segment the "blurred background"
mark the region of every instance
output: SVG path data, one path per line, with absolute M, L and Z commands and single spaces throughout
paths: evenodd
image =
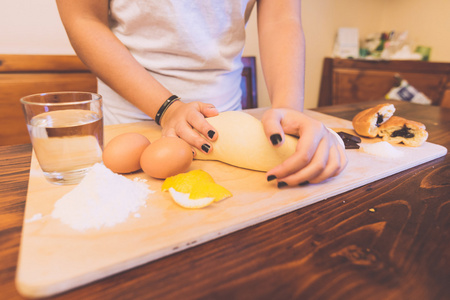
M 376 32 L 407 31 L 410 43 L 413 48 L 420 45 L 432 48 L 429 62 L 450 62 L 450 0 L 302 0 L 302 15 L 307 47 L 306 56 L 306 75 L 305 108 L 317 108 L 323 62 L 325 57 L 331 57 L 338 29 L 342 27 L 349 27 L 358 28 L 360 39 Z M 74 54 L 58 15 L 55 1 L 47 0 L 0 0 L 0 54 Z M 244 55 L 258 57 L 258 42 L 256 24 L 256 11 L 255 9 L 247 26 L 247 40 Z M 269 101 L 259 61 L 257 59 L 258 98 L 259 106 L 269 106 Z

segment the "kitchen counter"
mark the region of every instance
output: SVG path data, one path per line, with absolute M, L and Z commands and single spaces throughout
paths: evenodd
M 448 283 L 450 276 L 450 160 L 448 154 L 443 157 L 278 217 L 118 274 L 54 297 L 60 299 L 293 299 L 448 299 L 450 295 Z M 0 298 L 21 299 L 15 288 L 15 279 L 31 157 L 31 145 L 0 146 Z M 430 135 L 428 141 L 450 148 L 450 109 L 396 102 L 396 115 L 425 123 Z M 350 120 L 359 110 L 374 106 L 378 102 L 371 102 L 317 108 L 317 111 Z

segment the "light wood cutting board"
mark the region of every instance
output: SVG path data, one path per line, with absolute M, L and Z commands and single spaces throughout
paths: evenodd
M 140 172 L 126 176 L 132 179 L 136 177 L 148 180 L 149 187 L 156 192 L 149 196 L 146 207 L 142 207 L 138 212 L 140 217 L 130 215 L 127 221 L 110 228 L 80 232 L 72 229 L 50 216 L 55 202 L 75 186 L 54 186 L 45 180 L 34 154 L 32 158 L 16 281 L 18 291 L 23 295 L 29 297 L 42 297 L 59 293 L 171 254 L 303 207 L 445 155 L 448 149 L 435 144 L 427 143 L 417 148 L 397 146 L 405 154 L 401 159 L 391 159 L 370 155 L 358 150 L 347 150 L 349 161 L 348 167 L 341 175 L 324 183 L 299 187 L 278 189 L 275 182 L 267 182 L 265 173 L 247 170 L 212 161 L 194 161 L 190 169 L 203 169 L 212 175 L 216 182 L 230 190 L 235 196 L 199 210 L 187 210 L 176 205 L 168 193 L 159 191 L 163 181 L 153 179 Z M 161 136 L 158 127 L 152 122 L 107 126 L 105 130 L 105 141 L 107 142 L 116 135 L 126 132 L 138 132 L 144 134 L 152 141 Z M 311 111 L 306 111 L 307 114 L 322 121 L 329 127 L 350 132 L 352 128 L 351 122 Z M 246 111 L 260 118 L 264 109 Z M 33 221 L 33 216 L 40 213 L 44 216 L 40 219 Z M 363 142 L 374 142 L 372 139 Z

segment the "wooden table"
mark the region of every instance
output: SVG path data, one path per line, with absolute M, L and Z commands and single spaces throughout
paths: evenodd
M 441 158 L 271 220 L 105 279 L 55 297 L 56 299 L 359 299 L 450 299 L 450 155 Z M 15 288 L 14 282 L 27 188 L 31 155 L 31 145 L 0 146 L 0 299 L 21 299 Z M 397 115 L 424 122 L 430 134 L 429 141 L 450 148 L 450 109 L 418 105 L 401 102 L 396 104 Z M 378 103 L 370 102 L 319 108 L 318 111 L 350 120 L 357 112 Z

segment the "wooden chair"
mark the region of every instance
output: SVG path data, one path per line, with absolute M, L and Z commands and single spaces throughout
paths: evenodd
M 97 92 L 97 79 L 75 55 L 0 55 L 0 145 L 22 144 L 30 142 L 28 133 L 19 99 L 24 96 L 39 93 L 61 91 L 78 91 Z M 255 57 L 244 57 L 241 87 L 243 91 L 242 100 L 242 108 L 257 108 L 256 78 Z
M 256 59 L 252 56 L 242 57 L 242 61 L 244 66 L 242 73 L 241 89 L 242 91 L 241 103 L 243 109 L 256 108 L 258 107 L 257 94 L 256 71 Z

